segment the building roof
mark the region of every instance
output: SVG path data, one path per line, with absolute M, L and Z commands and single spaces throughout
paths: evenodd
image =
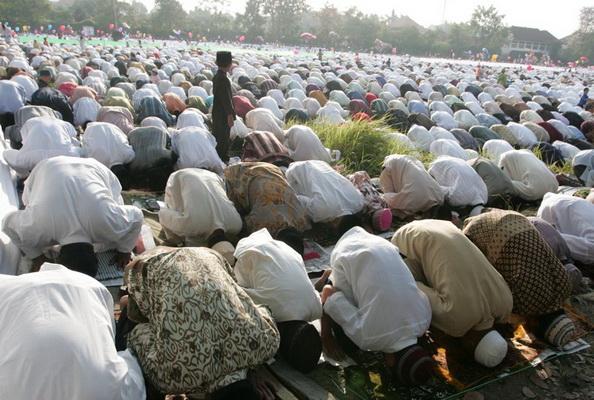
M 388 25 L 392 28 L 415 28 L 420 31 L 424 31 L 426 29 L 421 25 L 419 24 L 411 18 L 405 15 L 399 16 L 393 13 L 388 19 Z
M 559 40 L 548 31 L 525 27 L 511 26 L 510 31 L 516 41 L 520 41 L 533 42 L 547 44 L 554 44 L 559 43 Z

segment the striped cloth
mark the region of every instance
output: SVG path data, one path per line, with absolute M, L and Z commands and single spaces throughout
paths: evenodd
M 29 119 L 37 117 L 45 117 L 61 119 L 60 113 L 46 106 L 39 106 L 29 105 L 23 107 L 16 112 L 14 116 L 15 121 L 15 125 L 11 126 L 6 129 L 5 137 L 11 139 L 11 144 L 14 148 L 16 143 L 21 143 L 22 139 L 20 131 L 22 127 Z
M 139 122 L 148 117 L 153 116 L 157 117 L 161 119 L 169 126 L 174 125 L 174 119 L 171 114 L 167 111 L 166 107 L 163 102 L 159 99 L 155 97 L 147 97 L 142 99 L 140 104 L 139 111 L 137 119 Z
M 278 88 L 278 84 L 273 80 L 272 79 L 269 79 L 265 80 L 259 85 L 262 92 L 263 93 L 268 93 L 269 90 L 277 89 Z
M 130 166 L 131 171 L 140 172 L 158 165 L 164 161 L 172 161 L 172 151 L 167 148 L 167 133 L 164 129 L 157 127 L 142 127 L 137 128 L 130 132 L 128 136 L 129 142 L 132 146 L 136 155 Z
M 267 162 L 275 164 L 286 164 L 287 166 L 293 161 L 289 155 L 289 151 L 276 137 L 273 133 L 264 131 L 254 131 L 247 135 L 244 142 L 242 156 L 242 161 L 253 162 Z

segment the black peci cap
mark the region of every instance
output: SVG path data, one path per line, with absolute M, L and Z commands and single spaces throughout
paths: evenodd
M 230 65 L 232 62 L 232 56 L 231 52 L 225 51 L 220 51 L 216 53 L 216 65 L 224 67 Z

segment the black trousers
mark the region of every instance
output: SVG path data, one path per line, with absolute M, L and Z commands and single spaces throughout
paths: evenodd
M 228 162 L 229 158 L 230 136 L 230 129 L 227 122 L 227 117 L 224 115 L 213 114 L 213 134 L 217 142 L 216 150 L 219 156 L 223 162 Z

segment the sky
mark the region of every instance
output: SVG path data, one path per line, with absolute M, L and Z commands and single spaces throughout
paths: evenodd
M 363 12 L 381 15 L 390 15 L 393 9 L 397 15 L 407 15 L 420 24 L 426 27 L 442 23 L 444 15 L 444 3 L 446 4 L 445 11 L 445 22 L 463 22 L 470 19 L 473 9 L 478 5 L 495 5 L 500 12 L 506 16 L 505 21 L 506 25 L 516 25 L 548 30 L 558 38 L 562 38 L 577 30 L 579 23 L 579 12 L 582 7 L 589 6 L 594 6 L 594 0 L 403 0 L 307 0 L 308 4 L 315 9 L 323 7 L 325 3 L 334 4 L 339 10 L 345 10 L 353 6 L 358 6 Z M 246 0 L 227 0 L 227 10 L 233 13 L 241 13 L 244 9 Z M 200 2 L 195 0 L 179 0 L 187 11 L 193 8 Z M 140 0 L 150 9 L 153 5 L 154 0 Z

